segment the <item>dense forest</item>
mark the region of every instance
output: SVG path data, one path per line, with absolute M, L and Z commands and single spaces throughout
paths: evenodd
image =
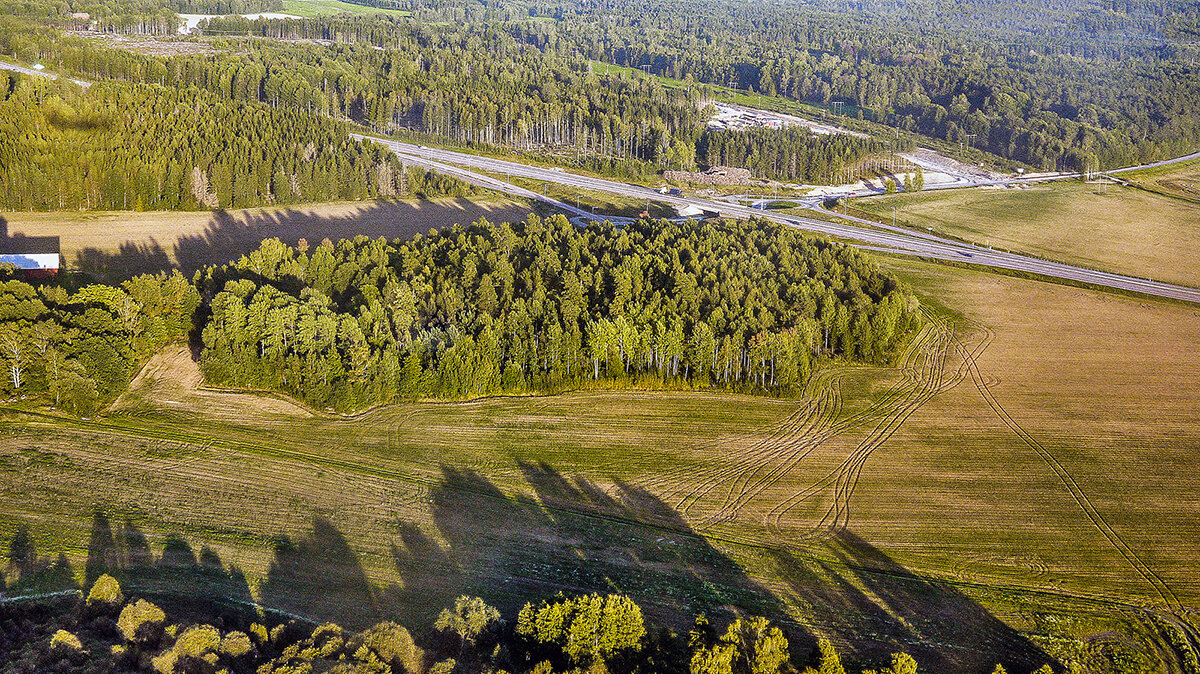
M 723 85 L 825 105 L 840 100 L 852 114 L 930 136 L 972 145 L 1041 168 L 1083 168 L 1089 161 L 1107 168 L 1192 150 L 1200 139 L 1200 80 L 1196 45 L 1184 41 L 1168 45 L 1157 30 L 1168 16 L 1176 34 L 1185 34 L 1196 9 L 1187 3 L 1111 2 L 1099 13 L 1091 3 L 991 3 L 962 0 L 938 5 L 880 2 L 864 13 L 860 2 L 801 3 L 793 6 L 766 3 L 608 0 L 589 4 L 535 3 L 534 13 L 555 19 L 547 22 L 513 22 L 511 33 L 548 51 L 578 50 L 589 57 L 676 78 Z
M 620 594 L 559 595 L 524 605 L 517 615 L 506 616 L 479 597 L 461 596 L 439 613 L 433 625 L 411 626 L 429 636 L 419 643 L 407 627 L 388 620 L 356 633 L 330 622 L 316 626 L 255 616 L 211 621 L 174 615 L 144 598 L 127 597 L 118 579 L 101 574 L 84 595 L 9 605 L 0 612 L 0 667 L 15 674 L 103 674 L 147 670 L 159 674 L 226 673 L 291 674 L 326 671 L 335 674 L 549 674 L 560 673 L 621 674 L 846 674 L 838 652 L 828 639 L 820 638 L 813 652 L 796 653 L 782 630 L 763 617 L 741 616 L 717 624 L 700 614 L 685 635 L 648 622 L 637 603 Z M 863 674 L 917 674 L 917 662 L 905 652 L 896 652 L 889 665 Z M 1052 674 L 1046 663 L 1034 674 Z M 1005 673 L 998 664 L 993 674 Z
M 62 36 L 47 28 L 0 21 L 0 51 L 88 79 L 160 85 L 184 93 L 191 86 L 222 98 L 224 103 L 262 103 L 279 112 L 258 116 L 256 131 L 266 137 L 324 133 L 337 128 L 313 117 L 355 121 L 383 133 L 423 133 L 446 141 L 524 151 L 555 152 L 559 160 L 630 176 L 669 167 L 691 169 L 707 114 L 703 89 L 670 89 L 651 78 L 597 73 L 580 57 L 541 51 L 500 31 L 453 26 L 432 27 L 390 17 L 250 21 L 231 17 L 209 21 L 204 28 L 226 36 L 242 33 L 307 42 L 298 44 L 271 39 L 238 42 L 236 51 L 160 58 L 104 48 L 84 39 Z M 762 164 L 773 178 L 810 181 L 823 179 L 879 147 L 870 143 L 771 131 L 755 136 L 767 151 L 797 160 Z M 354 167 L 337 173 L 325 194 L 306 193 L 315 199 L 388 194 Z M 15 207 L 53 208 L 59 196 L 35 187 Z M 251 185 L 238 204 L 286 201 L 291 197 Z M 147 208 L 189 207 L 193 202 L 162 193 L 142 196 Z M 128 114 L 155 110 L 156 102 L 143 95 L 126 101 Z M 143 158 L 151 170 L 166 174 L 173 157 Z M 22 154 L 12 170 L 39 173 Z M 335 41 L 333 45 L 311 44 L 308 40 Z M 98 207 L 81 198 L 79 207 Z M 172 104 L 163 93 L 160 107 Z M 53 119 L 41 119 L 41 126 L 53 125 Z
M 870 362 L 886 362 L 917 323 L 915 299 L 857 249 L 820 241 L 768 222 L 680 224 L 642 221 L 621 229 L 597 225 L 582 231 L 558 216 L 507 225 L 482 222 L 400 242 L 359 239 L 293 249 L 274 239 L 230 266 L 209 269 L 198 282 L 212 315 L 203 322 L 201 366 L 212 383 L 282 389 L 316 406 L 351 409 L 398 398 L 464 398 L 507 392 L 555 390 L 600 381 L 647 386 L 689 386 L 787 392 L 803 386 L 817 357 L 833 355 Z
M 11 395 L 40 398 L 72 414 L 91 415 L 102 402 L 110 401 L 124 390 L 140 363 L 165 343 L 185 338 L 192 329 L 193 316 L 201 301 L 193 285 L 177 273 L 173 275 L 139 276 L 119 286 L 87 285 L 71 293 L 54 283 L 35 286 L 15 279 L 0 283 L 0 356 L 4 364 L 4 390 Z
M 343 126 L 323 116 L 232 99 L 190 86 L 184 88 L 121 82 L 105 82 L 86 89 L 65 83 L 0 71 L 0 210 L 239 208 L 258 205 L 389 197 L 414 193 L 436 196 L 471 192 L 458 180 L 427 181 L 424 172 L 404 171 L 394 155 L 375 144 L 351 140 Z
M 200 364 L 210 383 L 284 390 L 315 406 L 349 410 L 403 398 L 469 398 L 505 392 L 552 391 L 589 385 L 714 388 L 787 394 L 801 390 L 818 359 L 836 357 L 876 363 L 887 362 L 917 326 L 916 300 L 863 253 L 763 221 L 739 223 L 641 221 L 620 229 L 597 225 L 579 230 L 560 215 L 543 220 L 532 215 L 526 222 L 455 227 L 405 241 L 357 239 L 291 247 L 273 238 L 235 263 L 202 271 L 193 286 L 180 276 L 138 276 L 120 287 L 89 285 L 71 293 L 55 284 L 8 280 L 0 290 L 0 359 L 8 373 L 0 388 L 11 395 L 41 398 L 71 412 L 87 414 L 118 395 L 150 353 L 167 341 L 191 335 L 201 348 Z

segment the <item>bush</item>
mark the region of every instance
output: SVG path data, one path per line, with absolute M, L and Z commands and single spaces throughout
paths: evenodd
M 423 660 L 422 650 L 417 647 L 408 630 L 393 622 L 382 622 L 363 632 L 357 637 L 356 642 L 368 648 L 382 661 L 395 669 L 410 672 L 419 670 Z
M 66 648 L 77 651 L 82 650 L 82 644 L 78 637 L 72 633 L 60 628 L 52 637 L 50 643 L 52 648 Z
M 118 581 L 107 573 L 97 579 L 87 596 L 86 603 L 87 607 L 104 608 L 115 608 L 125 601 Z
M 122 611 L 118 619 L 118 628 L 127 641 L 139 644 L 149 644 L 157 641 L 161 633 L 163 624 L 166 618 L 165 614 L 159 607 L 148 601 L 139 599 L 134 603 L 127 605 Z
M 246 633 L 238 631 L 227 633 L 221 640 L 219 649 L 222 654 L 232 658 L 236 658 L 244 656 L 250 653 L 254 650 L 254 645 L 250 638 Z

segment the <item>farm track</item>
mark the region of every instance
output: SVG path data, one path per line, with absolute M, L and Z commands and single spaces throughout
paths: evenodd
M 906 352 L 903 370 L 906 376 L 906 385 L 897 391 L 903 393 L 902 399 L 891 398 L 884 413 L 875 417 L 876 423 L 866 436 L 840 465 L 817 481 L 779 504 L 766 515 L 765 522 L 769 531 L 778 536 L 784 534 L 782 523 L 789 513 L 817 497 L 826 493 L 832 500 L 821 519 L 801 539 L 821 538 L 846 530 L 850 520 L 851 499 L 857 487 L 863 466 L 873 453 L 889 439 L 917 409 L 936 396 L 958 386 L 965 377 L 962 365 L 948 373 L 952 328 L 930 317 L 927 327 L 927 337 L 918 348 L 911 348 Z M 986 341 L 978 349 L 986 348 Z
M 1171 610 L 1181 609 L 1181 604 L 1176 594 L 1164 580 L 1146 564 L 1105 519 L 1068 470 L 1035 438 L 1022 427 L 1007 411 L 994 396 L 979 369 L 977 360 L 979 354 L 968 352 L 956 337 L 954 343 L 977 390 L 998 418 L 1031 449 L 1039 456 L 1060 480 L 1093 525 L 1122 556 L 1137 573 L 1148 582 Z

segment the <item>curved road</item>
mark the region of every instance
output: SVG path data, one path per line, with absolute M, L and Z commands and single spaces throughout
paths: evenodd
M 453 175 L 473 184 L 520 197 L 534 199 L 580 216 L 593 217 L 591 213 L 482 173 L 508 175 L 586 190 L 603 192 L 640 200 L 664 202 L 677 206 L 694 206 L 706 211 L 737 218 L 762 218 L 807 231 L 852 240 L 861 247 L 875 250 L 963 263 L 1032 274 L 1200 304 L 1200 289 L 1089 269 L 976 246 L 902 228 L 849 218 L 845 224 L 766 211 L 721 201 L 688 196 L 663 195 L 650 188 L 509 161 L 354 134 L 356 138 L 380 143 L 392 150 L 406 162 Z M 1165 162 L 1173 163 L 1200 155 L 1198 154 Z

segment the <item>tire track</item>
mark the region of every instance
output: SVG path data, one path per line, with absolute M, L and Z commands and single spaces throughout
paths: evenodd
M 795 469 L 798 464 L 814 450 L 830 439 L 852 428 L 858 427 L 874 420 L 891 418 L 910 403 L 911 399 L 923 389 L 921 373 L 915 364 L 934 332 L 927 324 L 906 350 L 901 363 L 897 369 L 904 373 L 904 378 L 868 408 L 834 424 L 835 414 L 823 418 L 820 427 L 799 437 L 789 438 L 787 444 L 777 449 L 769 459 L 770 463 L 759 464 L 751 471 L 744 471 L 727 490 L 725 498 L 717 509 L 698 525 L 702 530 L 737 517 L 746 505 Z
M 1139 575 L 1145 579 L 1168 606 L 1175 611 L 1182 607 L 1177 596 L 1167 583 L 1143 561 L 1140 557 L 1107 522 L 1068 470 L 1035 438 L 1029 433 L 1012 417 L 992 394 L 979 369 L 976 355 L 967 352 L 959 340 L 955 339 L 956 347 L 962 355 L 973 382 L 982 397 L 1000 420 L 1046 463 L 1063 484 L 1091 522 Z
M 949 326 L 928 315 L 929 333 L 918 349 L 912 349 L 907 356 L 907 375 L 911 381 L 907 396 L 876 424 L 868 435 L 842 463 L 813 484 L 779 504 L 764 517 L 766 528 L 776 535 L 783 535 L 782 522 L 786 516 L 804 503 L 831 489 L 833 501 L 820 521 L 804 538 L 823 536 L 835 531 L 845 529 L 850 519 L 850 502 L 857 487 L 862 468 L 871 455 L 890 438 L 914 412 L 934 397 L 959 385 L 966 375 L 962 364 L 947 377 L 947 364 L 951 353 L 950 346 L 951 331 Z M 985 343 L 978 348 L 987 348 Z M 919 358 L 919 367 L 915 362 Z

